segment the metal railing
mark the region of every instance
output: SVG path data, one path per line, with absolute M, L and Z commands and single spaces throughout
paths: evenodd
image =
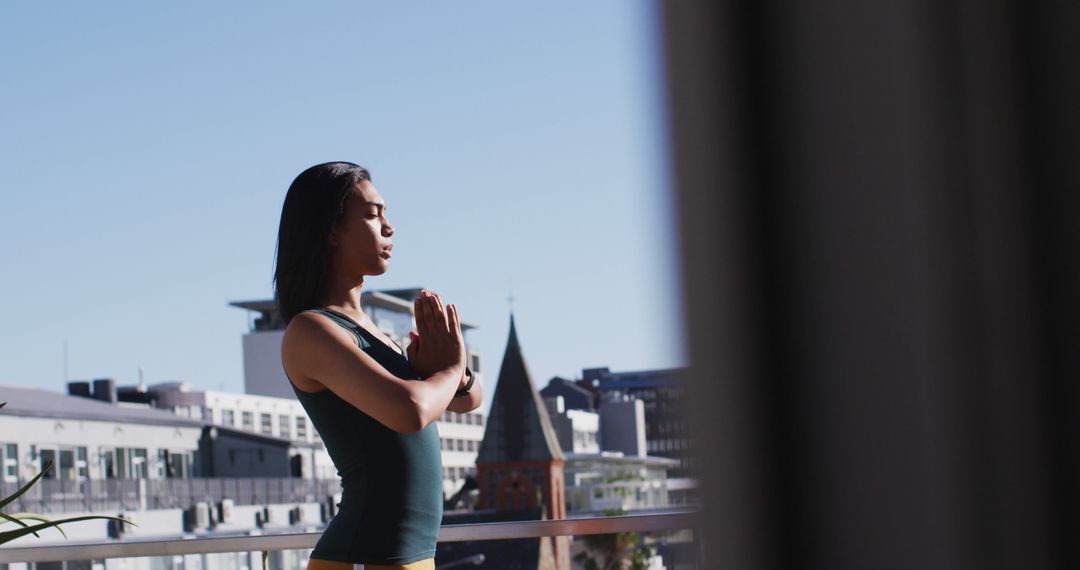
M 312 549 L 321 536 L 319 532 L 255 536 L 160 540 L 144 540 L 103 543 L 68 544 L 28 547 L 0 547 L 0 563 L 25 562 L 52 562 L 70 560 L 96 560 L 100 559 L 240 552 L 262 552 L 264 561 L 269 551 Z M 679 509 L 661 513 L 555 520 L 480 523 L 442 526 L 438 539 L 439 542 L 500 540 L 552 536 L 563 536 L 691 529 L 700 526 L 700 512 L 695 509 Z
M 227 498 L 233 500 L 235 505 L 254 505 L 309 502 L 319 502 L 341 491 L 340 479 L 319 480 L 292 478 L 194 478 L 190 479 L 125 479 L 85 480 L 42 479 L 16 500 L 8 509 L 22 512 L 51 513 L 118 511 L 132 511 L 152 509 L 187 508 L 198 502 L 216 503 Z M 20 486 L 15 483 L 0 483 L 0 498 L 15 493 Z

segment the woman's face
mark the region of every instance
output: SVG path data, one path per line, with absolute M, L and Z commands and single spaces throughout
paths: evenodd
M 384 273 L 388 268 L 392 243 L 391 237 L 394 231 L 387 218 L 385 203 L 378 191 L 369 181 L 362 181 L 356 185 L 354 192 L 346 202 L 343 215 L 338 224 L 331 232 L 330 241 L 332 264 L 337 270 L 353 276 L 376 275 Z

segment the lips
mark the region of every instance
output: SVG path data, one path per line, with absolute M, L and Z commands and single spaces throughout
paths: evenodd
M 392 244 L 384 248 L 380 254 L 380 256 L 384 258 L 384 259 L 388 259 L 392 256 L 391 251 L 393 247 L 393 245 Z

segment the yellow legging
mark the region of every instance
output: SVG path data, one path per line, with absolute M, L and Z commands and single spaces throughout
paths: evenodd
M 318 559 L 310 559 L 306 570 L 435 570 L 434 558 L 422 560 L 403 565 L 386 565 L 358 564 Z

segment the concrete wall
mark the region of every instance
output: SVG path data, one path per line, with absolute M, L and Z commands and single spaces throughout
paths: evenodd
M 281 364 L 280 351 L 284 330 L 275 330 L 271 331 L 258 331 L 245 334 L 242 341 L 244 369 L 245 393 L 294 399 L 295 397 Z

